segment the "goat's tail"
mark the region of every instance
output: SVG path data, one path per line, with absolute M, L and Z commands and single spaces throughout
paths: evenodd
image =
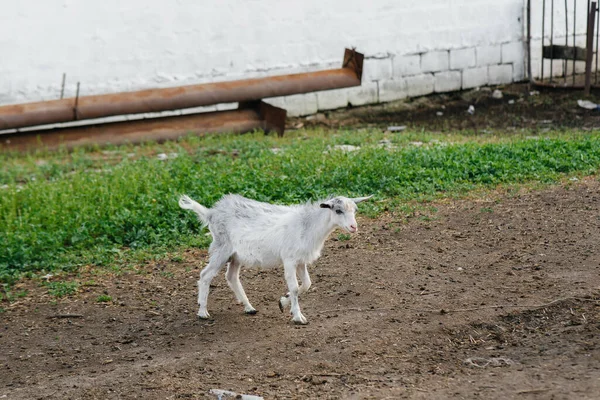
M 208 225 L 208 214 L 209 210 L 204 206 L 193 200 L 186 195 L 182 195 L 179 200 L 179 205 L 182 209 L 186 209 L 194 211 L 204 226 Z

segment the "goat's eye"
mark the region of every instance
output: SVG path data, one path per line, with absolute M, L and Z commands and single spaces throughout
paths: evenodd
M 343 211 L 338 209 L 337 211 L 336 209 L 336 214 L 343 214 Z

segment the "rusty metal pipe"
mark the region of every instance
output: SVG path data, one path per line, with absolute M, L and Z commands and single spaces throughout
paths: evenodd
M 105 117 L 117 115 L 157 112 L 182 109 L 223 103 L 255 101 L 266 98 L 357 86 L 361 85 L 363 55 L 352 50 L 346 49 L 342 68 L 322 71 L 234 81 L 203 84 L 171 88 L 145 90 L 133 92 L 79 97 L 76 102 L 74 98 L 25 104 L 11 105 L 0 107 L 0 130 L 19 128 L 23 127 Z
M 111 144 L 116 145 L 128 143 L 135 144 L 147 141 L 154 141 L 161 142 L 175 139 L 190 134 L 219 133 L 242 133 L 256 130 L 273 131 L 282 134 L 285 127 L 285 110 L 275 107 L 263 102 L 255 102 L 251 104 L 244 104 L 239 109 L 217 112 L 201 113 L 178 116 L 97 124 L 64 128 L 46 129 L 0 135 L 0 150 L 22 151 L 37 148 L 53 150 L 63 147 L 69 149 L 80 146 L 103 145 Z

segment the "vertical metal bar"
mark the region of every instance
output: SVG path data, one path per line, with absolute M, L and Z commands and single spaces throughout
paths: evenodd
M 77 82 L 77 87 L 76 92 L 75 103 L 73 109 L 74 120 L 78 120 L 78 103 L 80 88 L 80 82 Z
M 60 99 L 63 99 L 64 95 L 64 90 L 66 79 L 66 73 L 63 73 L 62 77 L 61 92 Z
M 574 0 L 574 19 L 573 40 L 573 46 L 574 50 L 573 55 L 573 75 L 572 79 L 573 87 L 575 84 L 575 78 L 576 72 L 575 74 L 576 68 L 576 51 L 577 53 L 576 46 L 576 32 L 577 28 L 576 21 L 576 8 L 577 0 Z
M 532 70 L 531 61 L 531 0 L 527 0 L 527 43 L 528 47 L 527 52 L 527 74 L 529 82 L 533 82 Z M 542 62 L 543 64 L 543 59 Z
M 544 53 L 543 53 L 545 34 L 545 6 L 546 0 L 543 0 L 542 5 L 542 38 L 541 49 L 542 53 L 541 62 L 541 76 L 540 80 L 543 81 L 544 79 Z
M 550 72 L 549 81 L 552 82 L 553 80 L 553 66 L 554 62 L 553 43 L 553 38 L 554 16 L 554 0 L 551 0 L 551 4 L 550 27 Z
M 591 79 L 591 71 L 593 52 L 594 31 L 594 27 L 596 18 L 596 7 L 597 3 L 595 1 L 591 3 L 591 7 L 588 11 L 587 35 L 586 48 L 586 63 L 585 80 L 585 84 L 584 95 L 590 95 Z
M 598 45 L 600 30 L 600 14 L 597 9 L 596 12 L 596 43 L 595 54 L 596 58 L 595 69 L 595 78 L 594 83 L 597 84 L 598 64 Z
M 565 3 L 565 47 L 569 46 L 568 45 L 568 15 L 567 0 L 565 0 L 564 5 Z M 564 82 L 566 86 L 567 78 L 567 61 L 565 58 L 563 61 L 563 72 Z

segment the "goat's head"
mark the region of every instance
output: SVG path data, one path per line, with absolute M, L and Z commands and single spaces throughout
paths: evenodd
M 321 202 L 319 207 L 329 209 L 332 214 L 331 218 L 335 225 L 351 233 L 355 233 L 358 229 L 355 215 L 357 208 L 356 204 L 369 199 L 371 196 L 356 198 L 348 198 L 340 196 Z

